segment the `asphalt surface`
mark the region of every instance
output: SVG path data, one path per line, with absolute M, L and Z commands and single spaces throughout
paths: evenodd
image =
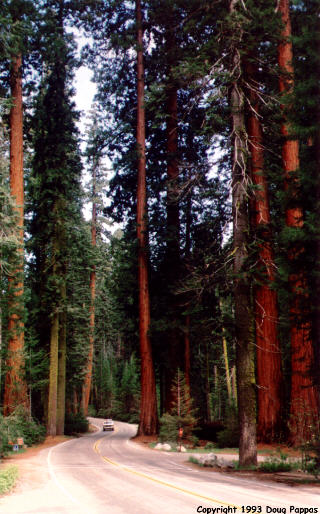
M 115 432 L 102 432 L 102 420 L 95 419 L 91 421 L 99 428 L 97 432 L 77 439 L 73 439 L 40 452 L 41 465 L 39 469 L 43 474 L 42 483 L 21 491 L 16 491 L 0 500 L 0 512 L 7 514 L 79 514 L 159 514 L 192 514 L 198 512 L 208 514 L 257 514 L 261 513 L 276 514 L 320 514 L 320 486 L 306 486 L 293 487 L 281 484 L 256 481 L 226 473 L 216 473 L 194 467 L 188 464 L 188 455 L 147 449 L 129 440 L 135 433 L 136 427 L 123 423 L 115 422 Z

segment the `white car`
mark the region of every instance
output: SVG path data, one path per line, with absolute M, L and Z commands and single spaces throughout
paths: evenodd
M 108 430 L 114 431 L 114 423 L 112 419 L 106 419 L 103 423 L 103 431 L 110 431 Z

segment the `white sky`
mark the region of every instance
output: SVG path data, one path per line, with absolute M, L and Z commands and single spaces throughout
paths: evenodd
M 77 109 L 81 111 L 81 116 L 80 129 L 83 135 L 85 127 L 85 118 L 87 114 L 91 108 L 93 100 L 94 95 L 96 91 L 96 86 L 91 80 L 92 76 L 92 72 L 86 67 L 82 66 L 76 71 L 75 78 L 75 87 L 76 93 L 74 99 L 76 103 Z

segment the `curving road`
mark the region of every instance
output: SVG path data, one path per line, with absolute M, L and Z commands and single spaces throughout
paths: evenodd
M 0 512 L 7 514 L 49 513 L 54 514 L 136 514 L 185 514 L 201 512 L 206 514 L 247 513 L 316 514 L 320 514 L 320 488 L 316 486 L 305 486 L 293 487 L 251 480 L 224 473 L 216 473 L 188 466 L 186 455 L 152 451 L 130 441 L 136 430 L 132 425 L 117 422 L 115 432 L 99 432 L 57 445 L 42 453 L 43 471 L 45 478 L 41 486 L 19 493 L 15 493 L 0 500 Z M 101 429 L 103 420 L 90 420 Z

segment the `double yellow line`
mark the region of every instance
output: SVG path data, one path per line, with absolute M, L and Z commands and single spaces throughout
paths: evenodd
M 94 445 L 94 451 L 105 461 L 112 465 L 117 467 L 123 471 L 127 472 L 133 475 L 141 477 L 153 482 L 170 488 L 186 494 L 218 504 L 224 506 L 229 506 L 235 508 L 241 512 L 241 507 L 230 503 L 221 501 L 217 499 L 203 495 L 163 481 L 152 477 L 141 472 L 135 471 L 120 464 L 102 455 L 99 448 L 101 442 L 104 438 L 100 438 Z

